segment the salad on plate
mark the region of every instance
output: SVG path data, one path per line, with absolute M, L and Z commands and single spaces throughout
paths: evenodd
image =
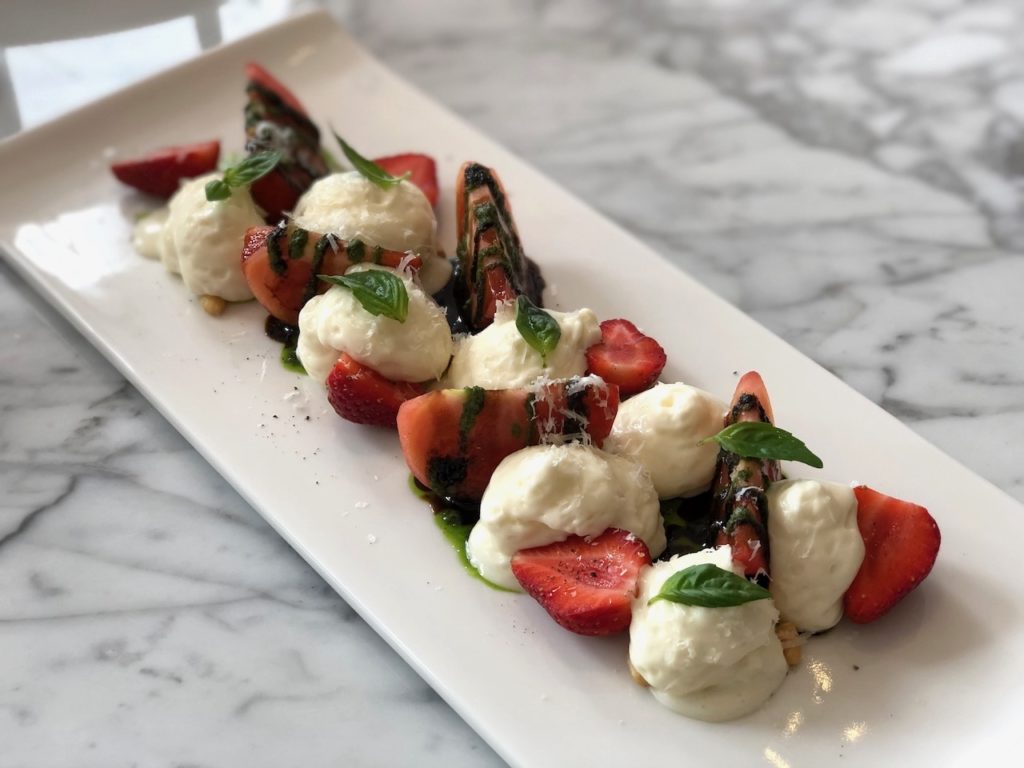
M 822 462 L 803 441 L 777 425 L 767 387 L 756 371 L 740 377 L 730 401 L 682 382 L 660 381 L 668 358 L 662 345 L 642 331 L 642 318 L 600 318 L 586 307 L 560 312 L 545 307 L 543 270 L 526 254 L 508 193 L 496 170 L 473 160 L 463 163 L 455 182 L 456 241 L 452 260 L 438 242 L 436 209 L 440 192 L 434 159 L 414 152 L 367 159 L 332 130 L 344 163 L 323 147 L 323 135 L 297 97 L 258 63 L 246 65 L 245 154 L 223 163 L 217 139 L 168 148 L 111 165 L 117 179 L 167 204 L 138 221 L 133 239 L 136 250 L 178 276 L 212 317 L 226 312 L 232 303 L 255 300 L 267 311 L 266 334 L 282 344 L 282 362 L 315 381 L 341 420 L 346 439 L 358 439 L 358 424 L 395 431 L 417 495 L 426 500 L 468 569 L 493 588 L 528 594 L 565 630 L 586 636 L 629 633 L 629 651 L 622 668 L 664 705 L 688 717 L 712 721 L 738 718 L 759 708 L 784 682 L 806 642 L 844 619 L 863 624 L 879 619 L 928 576 L 940 547 L 940 530 L 925 508 L 870 488 L 785 475 L 780 461 L 822 467 Z

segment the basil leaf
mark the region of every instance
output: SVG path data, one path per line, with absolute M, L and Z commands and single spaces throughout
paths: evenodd
M 515 322 L 517 329 L 527 344 L 540 354 L 545 365 L 547 355 L 555 349 L 560 339 L 561 331 L 559 324 L 549 313 L 533 304 L 531 300 L 523 294 L 517 297 Z
M 224 173 L 224 182 L 233 187 L 245 186 L 264 176 L 276 167 L 283 157 L 279 151 L 262 151 L 250 155 L 239 163 L 227 169 Z
M 701 441 L 701 444 L 711 441 L 717 442 L 722 448 L 743 458 L 797 461 L 816 468 L 823 468 L 822 460 L 807 448 L 803 442 L 790 433 L 771 424 L 759 422 L 738 422 L 728 426 L 717 434 Z
M 386 188 L 397 185 L 412 175 L 408 171 L 400 177 L 392 176 L 370 160 L 362 156 L 332 129 L 332 133 L 339 144 L 345 157 L 360 174 L 379 187 Z
M 207 200 L 213 202 L 228 199 L 231 195 L 231 188 L 224 182 L 218 179 L 209 181 L 205 186 L 205 196 Z
M 231 196 L 233 188 L 249 185 L 273 170 L 282 159 L 281 153 L 276 151 L 263 151 L 251 155 L 224 170 L 222 179 L 212 180 L 205 185 L 205 195 L 207 200 L 213 202 L 227 199 Z
M 349 288 L 365 310 L 374 315 L 381 315 L 404 323 L 408 316 L 409 297 L 403 280 L 390 272 L 377 269 L 372 269 L 345 275 L 318 275 L 319 279 L 332 284 Z
M 685 605 L 713 608 L 738 606 L 746 603 L 769 598 L 770 592 L 741 576 L 710 563 L 705 563 L 688 567 L 674 574 L 665 581 L 659 593 L 648 601 L 648 605 L 663 600 Z

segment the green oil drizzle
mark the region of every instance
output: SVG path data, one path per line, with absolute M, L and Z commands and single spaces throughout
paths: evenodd
M 413 476 L 409 475 L 409 487 L 415 496 L 429 504 L 433 510 L 434 522 L 456 554 L 465 571 L 480 582 L 497 591 L 506 592 L 516 592 L 488 581 L 470 563 L 466 550 L 466 546 L 469 535 L 476 521 L 476 516 L 472 512 L 459 510 L 425 488 Z
M 286 344 L 282 348 L 280 359 L 284 368 L 294 373 L 305 374 L 307 373 L 297 354 L 296 347 L 292 345 Z

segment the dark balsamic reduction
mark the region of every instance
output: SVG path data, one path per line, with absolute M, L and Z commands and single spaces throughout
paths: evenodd
M 287 346 L 294 346 L 297 342 L 299 334 L 299 330 L 298 326 L 288 324 L 269 314 L 266 319 L 264 327 L 266 335 L 272 339 Z

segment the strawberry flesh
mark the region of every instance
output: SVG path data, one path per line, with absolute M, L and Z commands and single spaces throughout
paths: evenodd
M 436 207 L 439 195 L 436 164 L 433 158 L 427 155 L 414 153 L 409 153 L 373 159 L 373 162 L 390 175 L 399 177 L 408 172 L 410 176 L 409 181 L 418 187 L 424 194 L 432 206 Z
M 112 174 L 121 182 L 152 196 L 167 199 L 177 191 L 182 180 L 199 176 L 216 169 L 220 151 L 220 141 L 210 141 L 195 144 L 162 148 L 142 157 L 121 161 L 111 165 Z
M 357 362 L 347 354 L 342 354 L 326 380 L 328 400 L 339 416 L 351 422 L 377 426 L 395 428 L 397 423 L 397 415 L 401 404 L 424 393 L 422 385 L 405 382 L 397 382 L 386 378 L 374 370 Z
M 577 634 L 592 636 L 608 635 L 626 630 L 630 625 L 632 601 L 637 593 L 639 575 L 642 568 L 652 562 L 644 541 L 623 530 L 609 529 L 593 539 L 572 535 L 564 541 L 520 551 L 511 559 L 512 571 L 525 591 L 539 603 L 559 625 Z
M 925 579 L 932 569 L 941 543 L 941 535 L 936 522 L 924 507 L 877 492 L 865 486 L 859 486 L 854 489 L 858 504 L 858 526 L 865 545 L 865 558 L 844 599 L 845 614 L 856 623 L 868 623 L 881 617 Z
M 607 382 L 617 385 L 623 398 L 636 394 L 653 386 L 664 367 L 667 359 L 664 350 L 657 341 L 639 331 L 633 323 L 624 319 L 614 319 L 601 322 L 602 341 L 588 348 L 586 356 L 589 371 L 600 376 Z

